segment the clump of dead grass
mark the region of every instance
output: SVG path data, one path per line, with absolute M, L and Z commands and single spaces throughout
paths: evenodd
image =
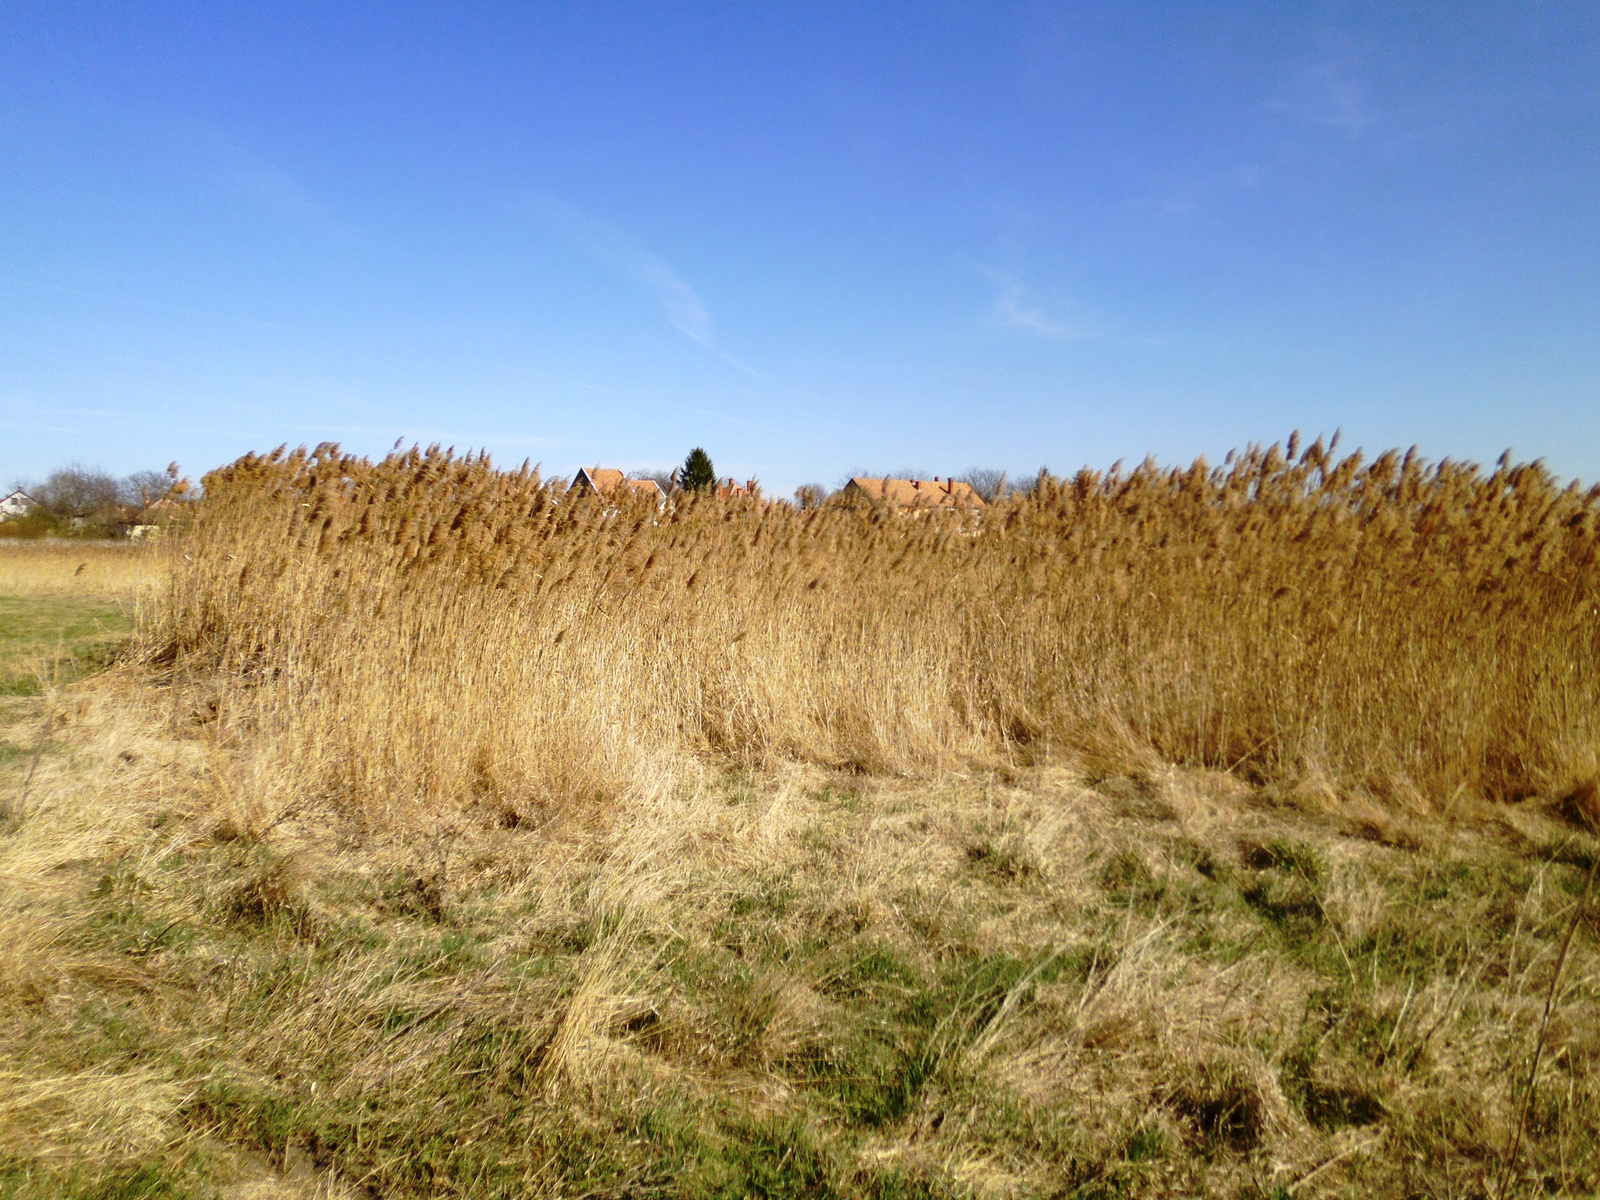
M 173 1139 L 173 1120 L 184 1098 L 179 1085 L 162 1069 L 132 1067 L 121 1072 L 94 1069 L 57 1075 L 32 1070 L 0 1069 L 0 1125 L 7 1153 L 48 1162 L 53 1160 L 79 1166 L 112 1166 L 135 1161 L 152 1150 L 163 1147 Z

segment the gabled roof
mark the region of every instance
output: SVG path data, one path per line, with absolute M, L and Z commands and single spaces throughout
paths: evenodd
M 638 493 L 651 496 L 652 498 L 665 499 L 665 493 L 655 480 L 624 479 L 622 482 L 629 488 Z
M 571 485 L 573 490 L 590 490 L 605 498 L 611 498 L 619 489 L 649 496 L 656 499 L 665 499 L 665 494 L 654 480 L 629 480 L 621 470 L 597 467 L 580 468 Z
M 951 479 L 913 480 L 887 478 L 853 477 L 846 486 L 846 491 L 853 489 L 876 501 L 885 501 L 899 507 L 920 507 L 946 509 L 965 508 L 983 509 L 987 504 L 969 484 Z

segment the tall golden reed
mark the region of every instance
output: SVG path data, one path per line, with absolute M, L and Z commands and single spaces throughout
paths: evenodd
M 170 543 L 171 595 L 142 628 L 143 653 L 185 678 L 213 681 L 219 729 L 246 732 L 276 784 L 364 807 L 485 801 L 522 820 L 542 806 L 672 784 L 685 771 L 794 758 L 870 772 L 914 772 L 1064 754 L 1123 763 L 1160 760 L 1232 770 L 1286 789 L 1309 781 L 1419 805 L 1466 792 L 1493 798 L 1549 793 L 1600 771 L 1600 489 L 1559 488 L 1540 464 L 1481 468 L 1390 452 L 1370 462 L 1290 442 L 1230 455 L 1225 464 L 1042 476 L 1031 495 L 1001 501 L 981 519 L 701 497 L 621 508 L 566 494 L 531 471 L 500 472 L 485 457 L 417 449 L 373 463 L 332 447 L 247 457 L 206 477 L 206 499 L 190 529 Z

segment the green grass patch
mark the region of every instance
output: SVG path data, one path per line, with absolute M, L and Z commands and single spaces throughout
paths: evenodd
M 0 597 L 0 696 L 38 696 L 44 682 L 59 686 L 108 665 L 131 636 L 133 627 L 131 616 L 117 604 L 75 597 Z
M 217 1193 L 187 1164 L 175 1166 L 169 1162 L 157 1161 L 109 1171 L 92 1171 L 79 1168 L 58 1171 L 33 1162 L 8 1162 L 0 1157 L 0 1200 L 180 1200 L 213 1196 Z

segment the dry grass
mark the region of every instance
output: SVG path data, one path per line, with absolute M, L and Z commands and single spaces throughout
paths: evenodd
M 1507 799 L 1564 792 L 1600 774 L 1600 491 L 1558 490 L 1538 467 L 1425 465 L 1408 456 L 1336 460 L 1319 442 L 1292 460 L 1276 448 L 1239 455 L 1229 466 L 1042 479 L 1034 493 L 978 517 L 905 519 L 889 511 L 692 500 L 660 514 L 649 504 L 621 512 L 563 497 L 532 473 L 497 473 L 486 460 L 412 452 L 372 464 L 334 451 L 248 459 L 208 476 L 206 509 L 173 561 L 174 596 L 146 630 L 147 657 L 217 681 L 227 718 L 304 789 L 371 807 L 452 805 L 472 794 L 526 816 L 543 806 L 625 794 L 709 762 L 759 768 L 790 760 L 879 774 L 1031 763 L 1068 751 L 1117 772 L 1159 762 L 1226 770 L 1313 802 L 1319 793 L 1367 794 L 1388 811 L 1436 809 L 1464 797 Z
M 137 598 L 147 596 L 166 581 L 166 562 L 148 545 L 125 542 L 103 542 L 64 540 L 18 541 L 0 539 L 0 597 L 71 597 L 134 602 Z
M 162 1190 L 203 1195 L 208 1181 L 296 1196 L 317 1188 L 396 1195 L 640 1194 L 1221 1195 L 1302 1195 L 1481 1194 L 1500 1169 L 1574 890 L 1600 845 L 1529 806 L 1418 818 L 1416 849 L 1382 844 L 1361 815 L 1306 815 L 1226 776 L 1181 770 L 1090 785 L 1067 765 L 941 782 L 873 781 L 801 767 L 617 800 L 601 818 L 576 806 L 512 830 L 482 806 L 388 827 L 327 807 L 277 815 L 245 833 L 215 731 L 193 723 L 164 735 L 169 696 L 107 679 L 76 703 L 32 815 L 3 845 L 5 976 L 0 1168 L 34 1172 L 47 1196 L 69 1165 L 97 1186 L 158 1174 Z M 1599 952 L 1592 915 L 1577 937 L 1560 989 L 1517 1179 L 1555 1194 L 1587 1195 L 1600 1181 L 1591 1131 L 1600 1112 Z M 64 1110 L 51 1082 L 93 1080 Z
M 143 627 L 143 658 L 63 692 L 27 813 L 0 840 L 0 1195 L 225 1195 L 1484 1196 L 1501 1174 L 1524 1101 L 1529 1114 L 1511 1191 L 1579 1196 L 1600 1190 L 1600 926 L 1582 885 L 1600 844 L 1583 823 L 1593 761 L 1594 497 L 1552 491 L 1537 472 L 1490 477 L 1390 463 L 1374 472 L 1256 454 L 1229 476 L 1158 472 L 1053 483 L 973 529 L 875 512 L 716 505 L 613 513 L 444 455 L 363 464 L 334 456 L 244 463 L 207 480 L 207 513 L 174 555 L 172 602 Z M 6 735 L 31 746 L 47 714 L 42 696 Z M 1538 1079 L 1524 1090 L 1553 982 Z

